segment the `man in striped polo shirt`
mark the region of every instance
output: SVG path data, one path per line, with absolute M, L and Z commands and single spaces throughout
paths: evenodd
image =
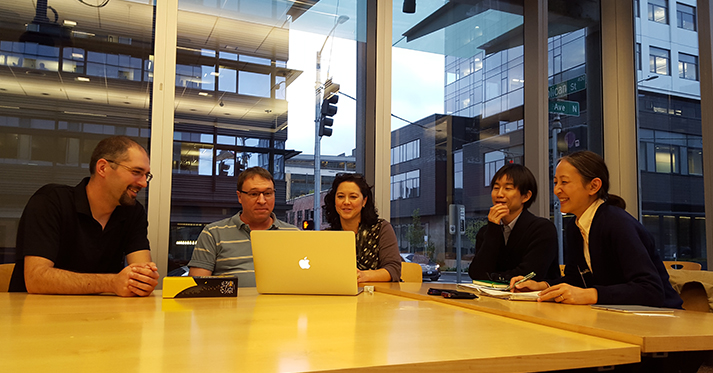
M 251 167 L 238 174 L 237 191 L 238 198 L 243 210 L 231 217 L 207 225 L 199 236 L 189 264 L 190 270 L 188 276 L 234 275 L 239 278 L 238 283 L 239 287 L 255 287 L 254 267 L 249 233 L 253 230 L 272 230 L 277 229 L 298 230 L 297 227 L 277 219 L 273 211 L 275 203 L 275 196 L 274 179 L 268 171 L 260 167 Z

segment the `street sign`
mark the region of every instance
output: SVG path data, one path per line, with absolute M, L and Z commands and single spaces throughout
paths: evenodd
M 549 99 L 560 98 L 568 95 L 572 93 L 578 92 L 586 89 L 586 74 L 582 75 L 564 82 L 553 85 L 548 88 Z
M 579 117 L 580 116 L 579 111 L 579 103 L 572 101 L 549 101 L 549 114 L 561 114 Z

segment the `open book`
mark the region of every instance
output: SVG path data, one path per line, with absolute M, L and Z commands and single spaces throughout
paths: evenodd
M 512 300 L 537 301 L 538 297 L 539 291 L 514 293 L 480 286 L 471 284 L 458 284 L 457 286 L 459 290 L 468 291 L 480 295 L 498 298 L 501 299 Z

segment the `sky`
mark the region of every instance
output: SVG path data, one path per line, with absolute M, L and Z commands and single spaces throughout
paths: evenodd
M 435 113 L 443 113 L 444 101 L 444 57 L 440 55 L 392 47 L 392 113 L 412 122 Z M 315 132 L 314 123 L 315 115 L 316 55 L 325 39 L 325 35 L 291 29 L 290 34 L 290 59 L 287 64 L 288 68 L 302 71 L 301 75 L 287 88 L 288 114 L 288 133 L 287 148 L 301 151 L 305 154 L 314 154 L 314 144 Z M 330 37 L 326 44 L 322 53 L 322 62 L 321 81 L 324 82 L 330 75 L 341 87 L 341 92 L 356 98 L 356 41 Z M 334 117 L 333 133 L 331 137 L 322 137 L 320 154 L 327 155 L 350 154 L 355 145 L 356 102 L 340 94 L 337 113 Z M 392 117 L 392 130 L 408 124 Z

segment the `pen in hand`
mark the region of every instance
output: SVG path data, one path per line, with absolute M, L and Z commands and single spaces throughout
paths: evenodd
M 505 290 L 505 291 L 509 291 L 511 290 L 517 285 L 531 279 L 535 277 L 535 272 L 531 272 L 525 276 L 523 278 L 516 282 L 511 286 L 509 285 Z

